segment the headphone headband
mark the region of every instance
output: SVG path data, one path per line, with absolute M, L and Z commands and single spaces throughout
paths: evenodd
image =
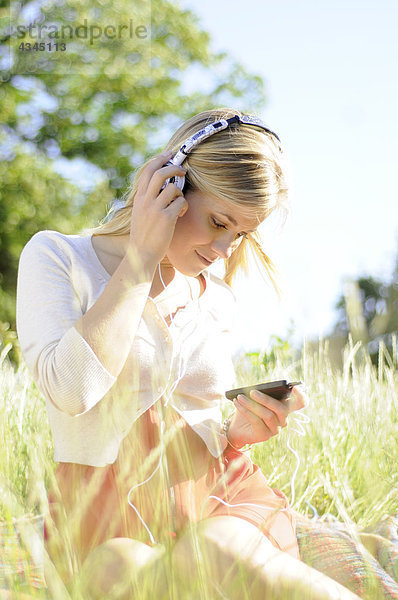
M 260 128 L 261 129 L 272 135 L 277 139 L 279 143 L 281 143 L 280 138 L 273 131 L 266 127 L 263 121 L 257 117 L 249 115 L 244 115 L 240 116 L 236 115 L 226 120 L 230 124 L 237 122 L 242 124 Z M 279 145 L 279 149 L 281 152 L 281 148 Z
M 279 151 L 282 152 L 280 138 L 273 131 L 266 127 L 263 121 L 255 116 L 247 115 L 235 115 L 227 119 L 221 119 L 210 124 L 195 133 L 185 141 L 177 152 L 165 165 L 171 165 L 180 166 L 185 160 L 190 152 L 202 142 L 209 137 L 220 131 L 225 129 L 236 123 L 258 128 L 273 136 L 278 142 Z M 182 191 L 185 184 L 185 176 L 174 176 L 166 180 L 160 191 L 164 189 L 169 182 L 173 183 Z M 116 202 L 112 208 L 114 209 L 111 215 L 108 215 L 107 221 L 110 220 L 117 211 L 125 205 L 116 208 Z
M 278 148 L 281 153 L 280 139 L 273 131 L 266 127 L 262 120 L 256 117 L 248 115 L 235 115 L 228 119 L 221 119 L 206 126 L 194 134 L 185 141 L 177 152 L 166 164 L 180 166 L 185 160 L 190 152 L 202 142 L 209 137 L 215 134 L 219 131 L 226 129 L 235 123 L 256 127 L 274 136 L 279 141 Z M 167 180 L 162 189 L 170 182 L 174 183 L 182 192 L 185 182 L 185 176 L 174 176 Z

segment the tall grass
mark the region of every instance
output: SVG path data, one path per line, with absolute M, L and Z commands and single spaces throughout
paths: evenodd
M 390 357 L 382 345 L 380 349 L 379 368 L 375 369 L 368 355 L 360 343 L 354 345 L 350 339 L 344 350 L 344 364 L 342 372 L 334 369 L 329 359 L 328 342 L 320 341 L 317 353 L 309 355 L 305 348 L 298 359 L 287 364 L 275 361 L 271 371 L 266 372 L 261 355 L 250 357 L 250 361 L 243 359 L 237 368 L 241 381 L 257 381 L 277 379 L 283 374 L 289 380 L 304 380 L 310 403 L 304 412 L 309 418 L 309 424 L 299 426 L 293 413 L 290 417 L 289 426 L 278 436 L 263 444 L 257 444 L 252 450 L 252 460 L 260 465 L 267 476 L 269 484 L 285 492 L 298 512 L 309 515 L 327 513 L 346 523 L 354 522 L 361 527 L 371 525 L 384 517 L 398 512 L 398 471 L 397 467 L 398 447 L 398 403 L 397 356 Z M 296 476 L 292 479 L 298 461 L 293 452 L 285 450 L 288 441 L 299 457 L 299 464 Z
M 305 383 L 310 402 L 304 412 L 308 417 L 309 423 L 297 423 L 295 414 L 290 416 L 288 425 L 279 436 L 252 448 L 251 457 L 263 470 L 270 485 L 284 492 L 296 510 L 304 515 L 330 515 L 348 524 L 355 523 L 361 527 L 369 526 L 386 516 L 398 514 L 398 415 L 397 355 L 391 357 L 381 346 L 378 370 L 374 367 L 364 348 L 349 342 L 345 348 L 343 369 L 339 371 L 333 368 L 328 356 L 328 343 L 320 341 L 317 354 L 309 354 L 305 347 L 299 357 L 286 361 L 286 353 L 274 353 L 272 364 L 267 364 L 262 353 L 243 356 L 236 363 L 237 385 L 283 378 L 291 380 L 302 379 Z M 8 359 L 6 346 L 1 355 L 0 391 L 0 423 L 3 434 L 0 449 L 0 517 L 4 523 L 25 515 L 39 515 L 46 511 L 47 491 L 53 479 L 55 465 L 52 459 L 52 443 L 44 402 L 23 362 L 15 371 Z M 80 599 L 79 592 L 68 594 L 54 572 L 54 591 L 52 597 Z M 8 584 L 17 599 L 21 591 L 30 592 L 33 597 L 45 597 L 43 590 L 27 589 L 10 578 Z M 192 598 L 212 598 L 199 591 L 201 582 L 192 583 Z M 226 415 L 232 406 L 226 402 L 222 412 Z

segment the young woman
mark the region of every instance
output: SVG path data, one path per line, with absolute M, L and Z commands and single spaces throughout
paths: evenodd
M 21 253 L 18 277 L 17 328 L 23 354 L 41 392 L 46 399 L 58 466 L 50 493 L 45 535 L 47 552 L 66 584 L 83 580 L 87 597 L 126 598 L 150 570 L 153 596 L 171 591 L 167 559 L 181 587 L 190 586 L 199 569 L 198 550 L 207 558 L 206 578 L 230 598 L 243 598 L 236 576 L 251 598 L 264 598 L 264 592 L 276 589 L 301 596 L 312 581 L 313 598 L 354 598 L 350 592 L 300 562 L 293 515 L 284 494 L 269 487 L 261 470 L 240 450 L 245 444 L 265 441 L 285 427 L 288 414 L 305 406 L 305 393 L 294 387 L 291 398 L 281 402 L 259 392 L 234 400 L 235 412 L 229 422 L 222 424 L 220 402 L 233 383 L 228 337 L 233 319 L 234 298 L 229 286 L 238 268 L 246 266 L 248 246 L 252 247 L 276 287 L 275 267 L 262 249 L 257 227 L 275 210 L 286 210 L 287 193 L 279 138 L 254 118 L 225 108 L 201 112 L 182 125 L 168 143 L 165 152 L 146 162 L 138 172 L 123 208 L 111 213 L 105 223 L 83 235 L 67 235 L 47 230 L 35 234 Z M 222 259 L 225 265 L 224 281 L 209 273 L 209 264 Z M 167 164 L 176 153 L 180 164 Z

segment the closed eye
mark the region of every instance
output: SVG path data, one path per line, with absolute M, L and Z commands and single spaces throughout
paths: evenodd
M 224 224 L 217 222 L 212 216 L 212 221 L 214 225 L 217 229 L 223 228 L 227 230 L 228 229 Z M 240 237 L 245 237 L 247 240 L 247 234 L 245 233 L 238 233 L 237 236 Z

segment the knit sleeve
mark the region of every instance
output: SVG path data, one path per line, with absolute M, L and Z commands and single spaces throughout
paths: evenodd
M 26 245 L 21 254 L 18 267 L 16 316 L 18 337 L 25 361 L 40 391 L 56 408 L 72 416 L 83 414 L 99 402 L 116 381 L 116 377 L 109 373 L 86 341 L 73 326 L 83 314 L 80 301 L 71 279 L 71 260 L 67 253 L 60 248 L 52 232 L 43 231 L 34 235 Z

